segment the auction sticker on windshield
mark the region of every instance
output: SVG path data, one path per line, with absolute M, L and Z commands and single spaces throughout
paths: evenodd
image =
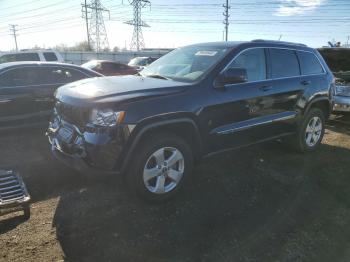
M 207 51 L 201 50 L 203 51 L 199 51 L 194 54 L 197 56 L 214 56 L 219 52 L 215 51 Z

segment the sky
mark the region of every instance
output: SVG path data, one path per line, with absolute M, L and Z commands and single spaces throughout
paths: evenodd
M 350 34 L 350 0 L 229 0 L 229 40 L 236 41 L 258 39 L 269 39 L 304 43 L 314 47 L 321 47 L 333 40 L 346 43 Z M 84 0 L 0 0 L 0 51 L 8 51 L 15 48 L 14 39 L 9 30 L 9 24 L 16 24 L 18 31 L 17 41 L 19 49 L 24 49 L 36 46 L 47 48 L 62 44 L 69 46 L 87 40 L 85 22 L 82 17 L 81 6 Z M 146 6 L 142 9 L 142 20 L 150 26 L 142 28 L 146 48 L 172 48 L 200 42 L 222 41 L 224 28 L 223 19 L 223 5 L 226 0 L 150 0 L 151 4 Z M 134 26 L 123 23 L 133 19 L 133 10 L 128 0 L 100 0 L 101 4 L 110 11 L 110 18 L 106 12 L 104 20 L 110 47 L 129 48 Z M 88 4 L 93 0 L 87 0 Z

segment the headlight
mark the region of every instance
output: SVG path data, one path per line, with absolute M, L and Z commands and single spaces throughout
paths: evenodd
M 345 86 L 337 85 L 335 88 L 335 95 L 342 96 L 350 96 L 350 86 Z
M 94 109 L 91 114 L 91 115 L 90 119 L 92 124 L 99 126 L 106 127 L 110 127 L 115 126 L 120 123 L 123 122 L 125 116 L 125 112 L 123 111 L 116 112 L 110 109 Z

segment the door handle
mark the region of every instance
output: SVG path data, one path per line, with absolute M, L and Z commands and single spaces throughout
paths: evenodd
M 303 80 L 305 81 L 301 81 L 301 84 L 305 86 L 312 84 L 311 83 L 311 81 L 307 80 Z
M 264 92 L 268 91 L 272 89 L 272 86 L 265 85 L 259 88 L 259 89 Z

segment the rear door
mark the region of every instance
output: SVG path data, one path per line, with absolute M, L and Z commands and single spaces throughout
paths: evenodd
M 306 87 L 302 81 L 299 63 L 296 50 L 283 48 L 269 48 L 268 71 L 269 84 L 272 88 L 273 92 L 273 104 L 270 111 L 281 116 L 280 121 L 275 121 L 270 127 L 269 132 L 274 135 L 278 136 L 278 135 L 291 133 L 295 131 L 295 122 L 297 114 L 296 103 L 303 93 Z
M 0 73 L 0 126 L 28 124 L 27 123 L 29 119 L 38 119 L 39 114 L 34 102 L 34 87 L 36 84 L 35 71 L 33 67 L 18 67 L 5 70 Z

